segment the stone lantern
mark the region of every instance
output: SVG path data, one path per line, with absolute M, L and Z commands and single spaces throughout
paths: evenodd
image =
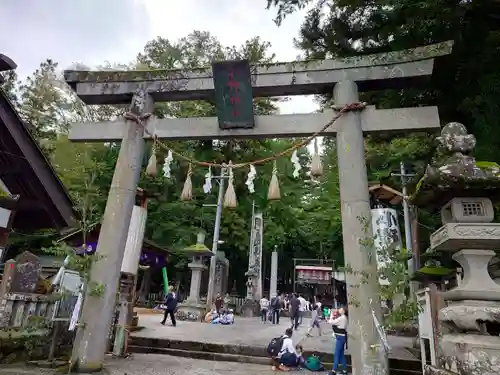
M 185 302 L 180 305 L 178 310 L 181 318 L 185 318 L 189 320 L 200 320 L 206 308 L 205 304 L 202 304 L 200 300 L 200 289 L 202 277 L 202 273 L 205 268 L 204 260 L 214 255 L 212 251 L 204 244 L 205 238 L 205 232 L 201 231 L 197 233 L 197 240 L 196 244 L 183 249 L 184 253 L 192 258 L 192 259 L 188 266 L 191 270 L 191 279 L 189 295 Z
M 447 159 L 443 162 L 433 166 L 428 166 L 425 175 L 417 186 L 417 190 L 412 200 L 413 204 L 421 207 L 439 209 L 443 226 L 432 234 L 430 240 L 430 252 L 452 253 L 452 259 L 459 263 L 463 271 L 463 278 L 455 287 L 440 293 L 444 300 L 444 306 L 439 311 L 440 332 L 438 347 L 438 368 L 427 366 L 426 373 L 431 374 L 489 375 L 500 374 L 500 286 L 490 277 L 489 266 L 496 254 L 494 250 L 500 249 L 500 223 L 493 223 L 494 213 L 492 198 L 497 197 L 500 190 L 500 166 L 495 163 L 477 161 L 470 155 L 476 144 L 475 137 L 467 133 L 466 127 L 459 123 L 449 123 L 444 127 L 438 140 L 446 151 Z

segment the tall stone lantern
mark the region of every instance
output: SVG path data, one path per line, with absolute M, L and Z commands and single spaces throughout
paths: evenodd
M 445 304 L 439 311 L 440 331 L 438 349 L 438 369 L 427 366 L 426 373 L 432 374 L 488 375 L 500 374 L 500 286 L 491 278 L 488 268 L 500 247 L 500 223 L 493 223 L 494 215 L 493 199 L 497 198 L 500 191 L 500 166 L 495 163 L 477 161 L 471 155 L 476 143 L 475 137 L 467 133 L 466 127 L 459 123 L 449 123 L 444 127 L 438 140 L 448 156 L 444 162 L 428 167 L 424 176 L 417 186 L 417 190 L 412 200 L 415 205 L 427 208 L 440 209 L 442 226 L 430 236 L 430 250 L 438 252 L 451 252 L 454 260 L 462 267 L 463 277 L 456 287 L 441 293 Z
M 205 232 L 201 231 L 197 233 L 197 240 L 196 244 L 183 249 L 183 252 L 192 259 L 188 266 L 191 270 L 191 279 L 189 297 L 179 307 L 178 312 L 178 316 L 180 319 L 193 320 L 199 321 L 206 309 L 206 305 L 201 303 L 200 296 L 200 289 L 202 277 L 202 273 L 205 268 L 204 260 L 214 255 L 212 251 L 204 244 L 205 238 Z

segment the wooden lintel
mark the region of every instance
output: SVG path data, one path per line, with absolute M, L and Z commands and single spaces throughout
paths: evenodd
M 335 112 L 331 110 L 326 110 L 321 113 L 285 115 L 256 116 L 256 127 L 251 129 L 220 130 L 216 117 L 196 118 L 162 119 L 153 119 L 148 122 L 148 128 L 151 133 L 154 128 L 159 139 L 181 140 L 194 139 L 240 139 L 263 138 L 284 138 L 309 136 L 320 130 L 335 116 Z M 438 130 L 440 126 L 437 107 L 426 107 L 377 110 L 372 105 L 363 110 L 361 115 L 363 131 L 368 134 L 387 133 L 395 134 L 413 132 Z M 110 122 L 84 123 L 73 123 L 68 139 L 75 142 L 112 142 L 121 140 L 127 125 L 124 121 L 114 121 Z M 346 125 L 346 117 L 342 117 L 321 134 L 327 136 L 334 136 L 338 128 Z

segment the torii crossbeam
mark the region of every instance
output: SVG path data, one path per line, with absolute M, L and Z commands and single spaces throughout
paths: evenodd
M 372 239 L 368 185 L 365 161 L 363 133 L 384 133 L 426 131 L 440 128 L 437 108 L 431 107 L 377 110 L 371 106 L 365 109 L 348 112 L 323 134 L 336 135 L 342 215 L 345 263 L 355 271 L 347 276 L 350 316 L 350 327 L 353 374 L 358 375 L 368 373 L 387 374 L 387 359 L 373 353 L 381 344 L 371 312 L 380 313 L 378 282 L 374 250 L 364 239 Z M 129 120 L 94 124 L 74 124 L 70 134 L 70 140 L 100 142 L 123 140 L 105 211 L 97 249 L 101 257 L 92 270 L 91 280 L 106 285 L 104 298 L 96 298 L 87 294 L 73 354 L 81 371 L 95 371 L 102 367 L 108 337 L 102 332 L 108 332 L 115 299 L 115 295 L 133 203 L 143 157 L 144 128 Z M 451 53 L 452 43 L 448 42 L 410 50 L 338 60 L 257 65 L 251 68 L 253 95 L 259 97 L 332 93 L 336 108 L 360 101 L 358 92 L 424 85 L 432 74 L 435 58 Z M 209 69 L 201 69 L 193 71 L 109 72 L 65 71 L 65 78 L 81 99 L 88 104 L 120 104 L 132 102 L 131 111 L 138 115 L 152 111 L 154 101 L 210 100 L 214 98 L 214 84 Z M 220 130 L 215 118 L 151 120 L 147 127 L 154 125 L 155 131 L 160 139 L 201 139 L 295 137 L 311 135 L 321 129 L 335 114 L 327 109 L 322 113 L 305 115 L 257 116 L 254 129 Z

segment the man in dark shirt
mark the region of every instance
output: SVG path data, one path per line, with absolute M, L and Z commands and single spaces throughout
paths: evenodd
M 298 296 L 294 293 L 292 296 L 290 300 L 290 315 L 292 326 L 295 330 L 297 330 L 299 325 L 299 320 L 300 312 L 299 314 L 300 300 L 296 297 Z
M 172 286 L 169 287 L 169 292 L 166 297 L 165 304 L 166 309 L 165 307 L 164 317 L 161 323 L 163 325 L 165 325 L 167 317 L 170 315 L 171 320 L 172 322 L 172 326 L 175 327 L 176 325 L 175 313 L 177 306 L 177 298 L 176 294 L 173 290 Z
M 272 324 L 279 324 L 280 312 L 280 311 L 282 307 L 283 299 L 281 295 L 277 295 L 276 297 L 272 298 L 270 304 L 270 308 L 272 319 Z

